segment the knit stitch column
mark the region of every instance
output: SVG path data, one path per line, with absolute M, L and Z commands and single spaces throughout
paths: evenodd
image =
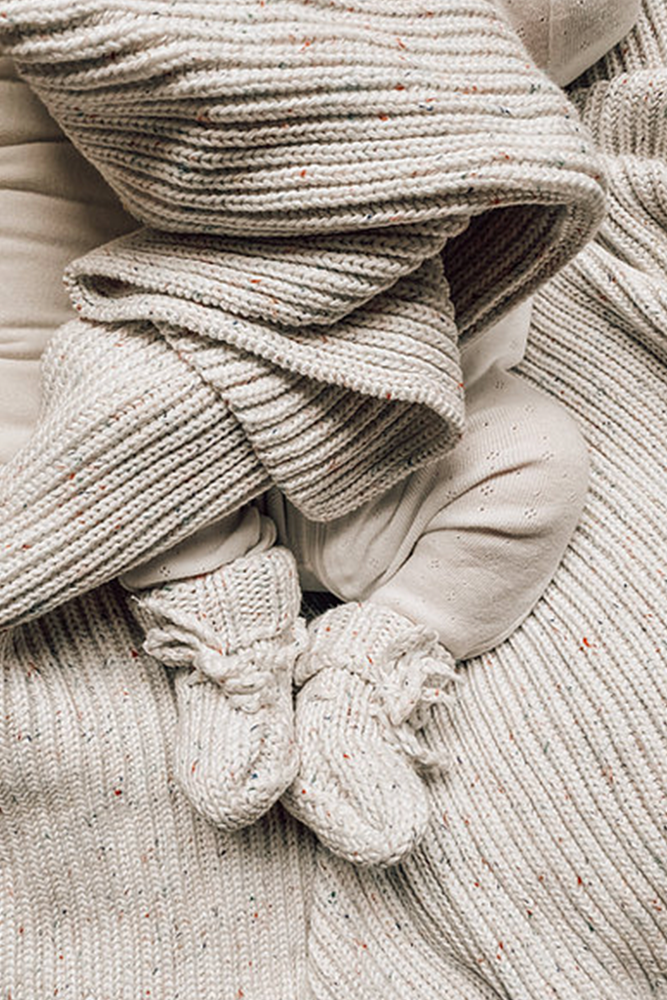
M 248 830 L 224 834 L 196 815 L 176 783 L 172 764 L 177 718 L 169 672 L 141 651 L 142 635 L 128 611 L 126 594 L 112 585 L 0 638 L 0 992 L 17 1000 L 70 995 L 77 1000 L 137 1000 L 138 996 L 166 1000 L 218 997 L 269 1000 L 276 997 L 308 998 L 305 944 L 312 848 L 310 837 L 278 807 Z
M 148 553 L 169 547 L 202 523 L 241 505 L 247 497 L 261 493 L 269 482 L 232 413 L 219 396 L 149 327 L 136 325 L 129 330 L 74 321 L 57 331 L 43 360 L 43 418 L 29 442 L 0 471 L 0 550 L 0 598 L 3 625 L 37 615 L 119 573 Z M 60 360 L 65 352 L 69 359 L 65 369 Z
M 452 656 L 439 644 L 436 633 L 389 610 L 370 603 L 345 603 L 326 612 L 310 624 L 308 646 L 297 662 L 294 680 L 299 689 L 295 709 L 295 733 L 300 752 L 299 772 L 281 800 L 291 813 L 316 832 L 323 844 L 348 861 L 366 865 L 393 865 L 414 848 L 423 836 L 429 820 L 429 807 L 422 777 L 427 767 L 444 765 L 424 744 L 421 731 L 427 723 L 431 706 L 453 697 L 456 675 Z
M 131 608 L 147 634 L 143 648 L 166 667 L 176 670 L 174 684 L 178 710 L 178 727 L 175 742 L 175 771 L 181 787 L 198 812 L 218 827 L 232 831 L 250 825 L 267 812 L 297 774 L 299 755 L 294 733 L 292 685 L 295 659 L 305 644 L 305 625 L 299 617 L 301 598 L 294 556 L 284 548 L 274 547 L 267 551 L 240 557 L 214 571 L 138 591 Z

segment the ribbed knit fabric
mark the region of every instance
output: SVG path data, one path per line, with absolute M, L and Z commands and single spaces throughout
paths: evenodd
M 43 360 L 43 418 L 28 444 L 0 471 L 1 548 L 0 569 L 0 601 L 3 624 L 38 615 L 53 606 L 116 575 L 150 551 L 175 543 L 199 524 L 240 505 L 246 497 L 266 490 L 269 480 L 253 454 L 235 417 L 220 397 L 149 327 L 136 325 L 127 331 L 73 320 L 56 333 Z M 65 368 L 58 362 L 63 352 L 69 357 Z
M 583 301 L 546 295 L 539 301 L 525 373 L 552 391 L 577 415 L 590 443 L 593 463 L 591 499 L 578 532 L 553 584 L 524 625 L 496 651 L 466 665 L 455 708 L 443 714 L 429 735 L 453 763 L 444 780 L 430 783 L 433 821 L 421 848 L 391 874 L 354 870 L 322 849 L 319 854 L 310 937 L 313 990 L 318 1000 L 464 997 L 468 1000 L 544 1000 L 653 1000 L 666 994 L 665 959 L 667 952 L 667 845 L 664 834 L 664 797 L 667 784 L 665 708 L 667 701 L 667 625 L 664 560 L 666 542 L 667 378 L 664 367 L 623 329 L 594 322 Z
M 143 0 L 61 0 L 46 7 L 31 0 L 7 0 L 0 18 L 0 44 L 79 149 L 98 167 L 132 213 L 149 227 L 87 256 L 69 272 L 73 301 L 82 319 L 133 335 L 136 324 L 150 322 L 180 359 L 212 386 L 237 419 L 246 439 L 245 466 L 257 465 L 246 492 L 223 509 L 190 511 L 189 530 L 253 497 L 258 480 L 268 476 L 309 518 L 328 519 L 355 508 L 456 443 L 463 423 L 463 392 L 456 338 L 473 334 L 550 276 L 589 239 L 602 218 L 604 181 L 591 140 L 562 94 L 530 63 L 517 37 L 487 0 L 440 0 L 435 4 L 365 0 L 361 4 L 198 0 L 183 7 Z M 92 574 L 86 562 L 67 595 L 81 593 L 136 561 L 154 558 L 165 544 L 142 534 L 136 521 L 136 535 Z M 35 533 L 9 511 L 1 516 L 14 561 L 5 569 L 0 539 L 0 621 L 12 621 L 4 595 L 36 545 Z M 49 554 L 72 566 L 77 560 L 70 538 L 81 529 L 64 506 L 60 477 L 39 476 L 52 500 Z M 82 425 L 106 392 L 102 367 L 82 395 L 74 385 L 67 393 Z M 2 473 L 22 510 L 32 494 L 20 460 Z M 161 447 L 173 467 L 185 465 L 181 444 L 166 427 Z M 125 465 L 124 424 L 109 413 L 120 465 Z M 51 409 L 43 432 L 51 441 L 62 434 L 63 414 Z M 66 382 L 76 344 L 56 353 Z M 156 524 L 173 520 L 170 503 L 153 505 Z M 64 597 L 45 583 L 42 610 Z M 161 394 L 147 359 L 145 377 L 151 396 Z M 49 462 L 52 471 L 68 464 L 68 446 Z M 220 482 L 236 472 L 223 462 L 216 467 Z M 151 471 L 134 463 L 134 480 Z M 129 480 L 129 465 L 116 472 L 116 479 Z M 140 352 L 133 377 L 141 378 Z
M 157 324 L 169 343 L 223 396 L 243 427 L 251 447 L 275 483 L 303 511 L 326 520 L 361 503 L 428 456 L 451 447 L 463 428 L 463 387 L 455 323 L 439 256 L 432 256 L 442 242 L 425 232 L 390 235 L 383 241 L 387 257 L 381 256 L 366 235 L 355 239 L 301 239 L 298 243 L 249 246 L 227 240 L 225 252 L 208 240 L 193 238 L 174 249 L 164 235 L 143 233 L 89 254 L 70 269 L 70 283 L 78 313 L 105 322 L 145 319 Z M 429 258 L 416 272 L 394 283 L 407 257 L 430 250 Z M 282 310 L 293 325 L 282 327 L 270 319 Z M 320 266 L 304 265 L 304 256 L 317 253 L 321 249 Z M 374 295 L 385 284 L 394 284 L 392 291 Z M 100 280 L 98 261 L 110 276 Z M 185 335 L 175 324 L 193 332 Z M 377 464 L 370 470 L 369 455 Z
M 637 30 L 593 74 L 601 82 L 580 90 L 577 98 L 590 113 L 613 176 L 610 220 L 596 241 L 538 295 L 524 374 L 563 402 L 579 421 L 591 448 L 592 488 L 583 520 L 556 578 L 525 624 L 495 651 L 469 663 L 452 710 L 442 710 L 432 738 L 456 761 L 444 780 L 430 784 L 434 819 L 422 847 L 402 866 L 387 873 L 358 871 L 320 850 L 311 927 L 312 983 L 317 1000 L 464 997 L 468 1000 L 585 1000 L 649 1000 L 667 995 L 667 850 L 664 832 L 664 798 L 666 786 L 667 627 L 664 554 L 667 543 L 667 416 L 665 235 L 656 180 L 664 178 L 665 68 L 667 61 L 667 17 L 663 3 L 647 0 Z M 643 51 L 653 64 L 651 72 L 636 69 Z M 591 111 L 603 92 L 608 100 Z
M 577 417 L 591 447 L 592 489 L 582 523 L 552 586 L 521 629 L 495 652 L 470 663 L 456 706 L 430 734 L 455 764 L 430 793 L 434 818 L 423 847 L 405 864 L 388 872 L 362 871 L 333 857 L 278 807 L 246 832 L 224 835 L 196 817 L 175 786 L 168 766 L 177 717 L 167 672 L 143 654 L 124 599 L 111 585 L 1 637 L 0 782 L 0 985 L 16 1000 L 55 995 L 80 1000 L 134 1000 L 138 997 L 331 1000 L 659 1000 L 667 994 L 666 848 L 664 835 L 666 656 L 665 576 L 667 436 L 665 346 L 667 311 L 659 189 L 648 182 L 662 173 L 667 16 L 663 0 L 646 0 L 638 29 L 599 66 L 576 98 L 584 104 L 605 92 L 603 143 L 623 111 L 626 123 L 607 161 L 644 168 L 644 174 L 615 173 L 610 220 L 622 221 L 625 237 L 605 258 L 606 272 L 593 265 L 607 242 L 604 234 L 538 298 L 524 375 L 553 393 Z M 644 135 L 655 160 L 633 152 Z M 635 88 L 632 109 L 624 103 L 624 88 Z
M 299 617 L 301 595 L 294 556 L 284 548 L 274 547 L 268 551 L 240 557 L 214 571 L 137 592 L 132 610 L 147 634 L 143 648 L 164 665 L 177 670 L 174 683 L 178 710 L 178 727 L 175 742 L 175 773 L 181 787 L 198 812 L 223 830 L 236 830 L 253 823 L 272 806 L 296 776 L 299 757 L 294 735 L 292 685 L 295 659 L 305 645 L 305 625 Z
M 464 230 L 451 247 L 452 296 L 465 331 L 489 319 L 570 257 L 600 221 L 600 173 L 589 143 L 558 91 L 531 65 L 513 33 L 487 0 L 443 0 L 431 5 L 364 0 L 360 5 L 284 0 L 279 4 L 195 2 L 180 10 L 142 0 L 59 2 L 46 8 L 29 0 L 10 0 L 3 10 L 1 41 L 45 104 L 90 161 L 97 165 L 136 217 L 153 227 L 174 232 L 283 236 L 371 229 L 382 254 L 385 228 L 438 219 L 443 240 Z M 412 270 L 425 254 L 417 250 L 404 262 L 403 271 Z M 320 247 L 302 255 L 322 268 Z
M 172 762 L 177 716 L 169 671 L 141 651 L 143 635 L 128 613 L 126 596 L 114 585 L 0 638 L 2 673 L 0 727 L 0 986 L 3 997 L 25 1000 L 56 996 L 80 1000 L 156 1000 L 308 998 L 305 943 L 311 866 L 310 835 L 278 807 L 249 829 L 235 834 L 222 833 L 195 813 L 175 782 Z
M 182 8 L 139 0 L 57 0 L 47 8 L 30 0 L 8 0 L 3 9 L 1 40 L 47 105 L 91 162 L 97 164 L 139 219 L 158 228 L 176 231 L 279 235 L 369 228 L 450 216 L 452 208 L 474 215 L 492 205 L 487 187 L 493 186 L 498 203 L 565 204 L 571 231 L 590 218 L 590 198 L 595 199 L 594 166 L 557 95 L 531 67 L 506 24 L 485 0 L 441 0 L 434 4 L 366 0 L 353 6 L 337 2 L 225 3 L 197 0 Z M 539 200 L 531 192 L 526 176 L 534 169 L 542 182 Z M 552 161 L 557 135 L 563 163 Z M 532 85 L 538 85 L 539 97 L 528 102 Z

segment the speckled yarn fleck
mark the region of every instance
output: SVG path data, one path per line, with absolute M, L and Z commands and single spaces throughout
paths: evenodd
M 545 387 L 577 417 L 590 443 L 593 483 L 585 516 L 553 585 L 520 630 L 494 653 L 471 663 L 455 708 L 442 715 L 430 735 L 457 762 L 445 780 L 431 785 L 433 820 L 424 844 L 405 865 L 388 872 L 359 871 L 323 849 L 279 807 L 242 834 L 221 834 L 197 817 L 176 788 L 169 767 L 177 715 L 166 671 L 143 654 L 123 597 L 112 584 L 1 637 L 2 677 L 0 719 L 0 985 L 17 1000 L 57 995 L 73 1000 L 205 999 L 266 1000 L 662 1000 L 667 994 L 667 855 L 664 832 L 667 602 L 665 598 L 667 419 L 665 253 L 658 192 L 649 180 L 663 173 L 663 71 L 667 58 L 667 13 L 663 0 L 646 0 L 638 29 L 596 71 L 576 97 L 583 107 L 598 93 L 609 93 L 603 118 L 608 125 L 626 119 L 622 146 L 609 151 L 609 165 L 626 163 L 635 173 L 615 172 L 610 220 L 618 234 L 602 269 L 597 261 L 608 243 L 605 234 L 538 297 L 525 376 Z M 633 127 L 640 126 L 656 156 L 634 155 Z M 623 87 L 635 87 L 632 114 L 623 101 Z
M 450 216 L 452 207 L 471 215 L 487 209 L 495 196 L 502 205 L 537 200 L 527 197 L 526 170 L 538 172 L 544 202 L 565 207 L 564 225 L 575 227 L 590 218 L 589 199 L 597 195 L 586 137 L 573 128 L 557 92 L 531 66 L 503 18 L 485 0 L 440 0 L 433 4 L 363 0 L 353 5 L 327 0 L 274 2 L 194 0 L 185 7 L 146 0 L 56 0 L 47 8 L 31 0 L 10 0 L 3 6 L 2 41 L 53 114 L 92 163 L 96 163 L 136 216 L 150 226 L 176 231 L 275 235 L 365 229 Z M 557 142 L 563 163 L 545 155 Z
M 78 379 L 76 328 L 55 337 L 47 363 L 63 388 L 61 406 L 53 393 L 30 451 L 1 473 L 0 493 L 12 495 L 0 518 L 0 621 L 15 622 L 48 609 L 149 558 L 275 483 L 308 517 L 325 520 L 354 509 L 455 444 L 463 424 L 463 387 L 457 346 L 549 277 L 589 239 L 603 216 L 604 180 L 590 137 L 562 93 L 537 70 L 504 20 L 486 0 L 336 2 L 196 0 L 184 6 L 150 0 L 59 0 L 47 6 L 28 0 L 7 0 L 0 18 L 0 43 L 73 141 L 147 227 L 75 262 L 68 276 L 85 350 L 90 350 L 91 326 L 100 329 L 100 357 L 90 378 Z M 177 382 L 199 377 L 198 399 L 212 389 L 221 429 L 215 458 L 195 441 L 207 414 L 182 410 L 177 432 L 170 414 L 174 390 L 155 376 L 151 328 L 174 358 L 164 364 Z M 117 334 L 135 347 L 122 405 L 104 386 Z M 119 406 L 151 414 L 152 451 L 136 452 Z M 126 492 L 149 480 L 152 496 L 143 509 L 140 495 L 119 532 L 107 511 L 130 505 Z M 152 490 L 156 453 L 170 469 L 170 491 Z M 34 574 L 56 560 L 67 573 L 67 585 L 48 569 L 38 582 Z M 239 494 L 237 471 L 242 465 L 248 490 Z M 99 435 L 100 422 L 116 431 Z
M 248 449 L 246 437 L 224 401 L 178 357 L 152 327 L 134 326 L 130 331 L 73 321 L 57 332 L 43 361 L 43 420 L 26 446 L 0 471 L 0 509 L 2 513 L 0 565 L 0 588 L 3 623 L 38 614 L 140 561 L 145 549 L 166 548 L 189 532 L 189 525 L 242 505 L 245 498 L 266 490 L 269 479 Z M 67 368 L 58 365 L 60 351 L 68 351 Z M 104 372 L 103 394 L 97 394 L 100 370 Z
M 97 166 L 135 216 L 150 227 L 175 233 L 286 237 L 305 234 L 349 233 L 352 253 L 359 231 L 369 231 L 365 244 L 393 257 L 391 230 L 430 220 L 449 246 L 447 274 L 462 332 L 486 323 L 570 257 L 598 225 L 602 209 L 601 174 L 586 132 L 581 130 L 561 92 L 536 71 L 504 19 L 487 0 L 438 0 L 434 3 L 366 1 L 353 5 L 326 0 L 276 2 L 197 0 L 184 8 L 148 0 L 58 0 L 47 8 L 30 0 L 7 0 L 0 23 L 0 39 L 36 92 L 85 156 Z M 301 264 L 327 269 L 322 241 L 313 247 L 301 243 Z M 415 268 L 426 253 L 414 243 L 394 278 Z M 347 290 L 349 312 L 361 290 Z M 228 267 L 245 271 L 242 262 L 230 260 Z M 355 260 L 351 262 L 349 279 L 357 279 Z M 262 255 L 251 240 L 249 253 Z
M 612 174 L 610 219 L 597 239 L 538 296 L 524 374 L 563 402 L 578 419 L 591 447 L 592 487 L 585 515 L 553 583 L 524 625 L 494 652 L 470 662 L 453 709 L 441 709 L 432 736 L 457 762 L 446 778 L 431 783 L 433 821 L 422 847 L 402 866 L 388 873 L 357 871 L 320 851 L 311 928 L 312 989 L 318 1000 L 456 996 L 472 1000 L 585 1000 L 653 1000 L 667 996 L 667 848 L 665 838 L 667 659 L 667 498 L 667 282 L 664 217 L 658 196 L 667 179 L 664 155 L 667 43 L 665 4 L 647 0 L 637 28 L 581 87 L 576 97 L 594 126 Z M 652 64 L 650 73 L 639 68 L 642 53 Z

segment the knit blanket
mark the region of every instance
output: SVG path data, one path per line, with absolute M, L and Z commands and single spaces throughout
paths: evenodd
M 119 588 L 109 584 L 0 637 L 3 678 L 0 717 L 0 986 L 16 1000 L 47 996 L 120 1000 L 219 997 L 252 1000 L 424 1000 L 544 1000 L 653 1000 L 667 995 L 667 855 L 665 832 L 667 655 L 664 552 L 667 541 L 667 248 L 666 235 L 667 10 L 661 0 L 646 0 L 634 33 L 581 80 L 572 95 L 593 133 L 610 179 L 610 214 L 595 240 L 539 294 L 523 376 L 557 397 L 575 415 L 590 445 L 593 484 L 583 519 L 553 583 L 525 624 L 497 650 L 469 663 L 456 707 L 436 710 L 430 741 L 450 754 L 451 770 L 430 784 L 434 817 L 425 842 L 404 865 L 387 872 L 357 870 L 332 857 L 278 807 L 252 829 L 224 836 L 194 815 L 174 785 L 169 763 L 175 708 L 166 672 L 142 652 Z
M 561 92 L 530 61 L 520 41 L 488 0 L 405 0 L 388 6 L 382 2 L 195 0 L 184 5 L 148 0 L 56 0 L 52 4 L 7 0 L 0 15 L 0 44 L 76 146 L 101 173 L 144 227 L 74 262 L 67 277 L 78 320 L 56 336 L 44 363 L 45 418 L 31 444 L 0 475 L 0 619 L 10 624 L 41 613 L 156 555 L 275 484 L 308 517 L 327 520 L 352 510 L 455 444 L 463 428 L 464 394 L 458 346 L 540 285 L 582 247 L 602 220 L 604 176 L 589 133 Z

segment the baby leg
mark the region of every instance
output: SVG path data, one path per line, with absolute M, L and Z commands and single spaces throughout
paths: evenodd
M 516 377 L 495 368 L 470 389 L 466 434 L 448 458 L 417 474 L 356 514 L 319 526 L 305 521 L 287 506 L 278 523 L 296 549 L 306 585 L 321 584 L 345 600 L 311 624 L 309 650 L 298 662 L 296 728 L 301 758 L 300 771 L 282 800 L 333 851 L 354 862 L 392 865 L 417 844 L 428 822 L 427 793 L 415 767 L 428 762 L 422 729 L 428 705 L 451 697 L 454 661 L 499 643 L 528 613 L 552 577 L 581 511 L 588 478 L 587 455 L 577 428 L 560 406 Z
M 184 793 L 199 813 L 222 828 L 232 830 L 250 824 L 267 810 L 295 777 L 297 762 L 293 728 L 292 679 L 294 660 L 303 643 L 304 626 L 299 618 L 300 592 L 294 559 L 286 549 L 274 546 L 275 528 L 253 507 L 247 507 L 206 528 L 160 557 L 125 574 L 121 582 L 135 593 L 129 605 L 146 635 L 145 649 L 166 667 L 175 668 L 174 684 L 178 716 L 175 744 L 175 773 Z
M 588 480 L 588 462 L 584 443 L 575 424 L 562 407 L 514 375 L 493 369 L 470 393 L 467 432 L 460 446 L 438 466 L 439 478 L 423 501 L 428 508 L 438 507 L 407 555 L 405 543 L 396 553 L 381 582 L 367 596 L 371 602 L 435 629 L 446 648 L 459 660 L 489 650 L 508 636 L 528 614 L 552 578 L 581 513 Z

